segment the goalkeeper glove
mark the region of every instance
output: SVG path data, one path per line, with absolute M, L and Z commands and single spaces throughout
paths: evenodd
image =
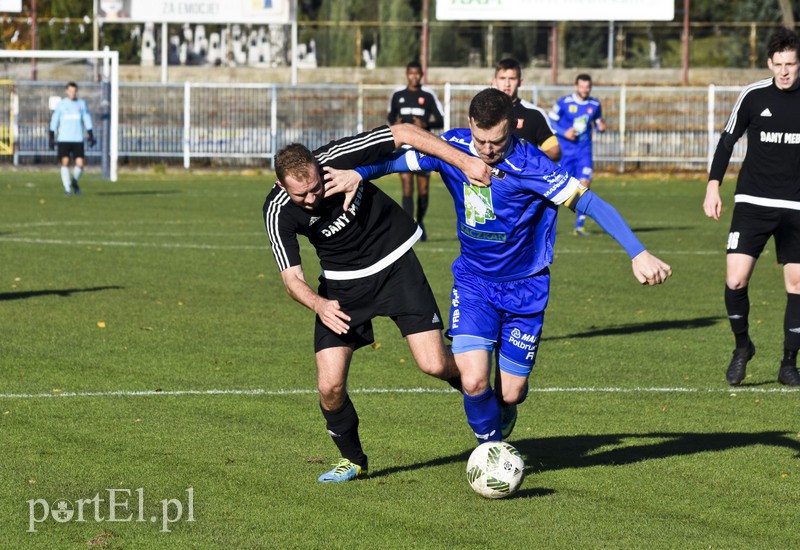
M 90 147 L 94 147 L 95 146 L 97 142 L 95 138 L 92 130 L 88 130 L 88 143 Z
M 49 131 L 49 138 L 48 145 L 49 149 L 54 149 L 56 144 L 55 143 L 55 135 L 53 131 Z

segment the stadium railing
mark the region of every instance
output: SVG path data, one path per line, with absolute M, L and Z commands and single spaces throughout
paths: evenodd
M 131 166 L 159 163 L 181 165 L 186 168 L 209 167 L 269 167 L 276 152 L 287 143 L 302 142 L 313 149 L 333 139 L 384 124 L 390 93 L 397 85 L 357 85 L 217 84 L 189 82 L 183 84 L 121 83 L 119 89 L 119 164 Z M 594 137 L 595 166 L 598 171 L 631 172 L 645 170 L 663 171 L 706 170 L 720 133 L 742 88 L 712 86 L 704 87 L 594 87 L 592 95 L 600 99 L 609 130 Z M 0 158 L 0 162 L 27 165 L 51 165 L 54 153 L 46 147 L 49 118 L 48 97 L 63 94 L 63 82 L 16 81 L 14 85 L 19 98 L 14 120 L 14 155 Z M 484 86 L 447 84 L 433 87 L 443 104 L 446 128 L 466 125 L 469 100 Z M 520 96 L 548 110 L 560 96 L 573 92 L 572 86 L 521 87 Z M 101 89 L 98 83 L 81 82 L 81 94 L 92 110 L 96 121 L 100 119 Z M 731 161 L 735 165 L 742 161 L 746 144 L 745 138 L 737 144 Z

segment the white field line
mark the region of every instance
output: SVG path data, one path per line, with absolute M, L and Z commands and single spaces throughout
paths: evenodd
M 81 392 L 21 393 L 17 394 L 11 393 L 0 394 L 0 399 L 30 399 L 84 397 L 131 397 L 154 396 L 200 396 L 223 395 L 266 396 L 310 395 L 318 393 L 316 389 L 277 389 L 273 390 L 261 389 L 213 389 L 209 390 L 175 390 L 159 391 L 155 390 L 131 391 Z M 544 388 L 531 388 L 528 393 L 582 393 L 651 394 L 672 393 L 695 394 L 711 394 L 715 393 L 735 395 L 739 393 L 754 393 L 785 394 L 796 393 L 800 390 L 788 388 L 752 388 L 742 387 L 734 389 L 720 388 L 688 388 L 676 387 L 650 388 L 634 387 L 630 388 L 614 387 L 597 388 L 587 387 L 548 387 Z M 354 394 L 447 394 L 456 392 L 450 389 L 404 388 L 361 388 L 348 390 Z
M 269 250 L 265 240 L 265 245 L 222 245 L 179 243 L 162 243 L 123 241 L 112 241 L 65 239 L 55 239 L 35 238 L 0 236 L 0 242 L 14 242 L 27 244 L 96 246 L 103 247 L 149 247 L 179 249 L 230 250 Z M 595 250 L 560 248 L 555 248 L 555 254 L 624 254 L 623 250 L 619 249 L 603 250 Z M 659 250 L 659 254 L 664 257 L 672 255 L 713 255 L 724 256 L 724 249 L 714 251 L 700 250 L 681 250 L 675 251 Z M 414 249 L 418 254 L 431 253 L 446 253 L 455 254 L 459 253 L 459 247 L 419 247 Z

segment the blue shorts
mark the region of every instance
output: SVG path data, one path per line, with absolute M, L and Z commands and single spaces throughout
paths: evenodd
M 544 313 L 548 301 L 550 276 L 548 268 L 533 276 L 507 282 L 495 282 L 484 279 L 465 269 L 457 259 L 453 266 L 454 284 L 451 297 L 450 328 L 449 332 L 453 339 L 452 349 L 454 354 L 480 349 L 497 351 L 498 365 L 501 370 L 519 376 L 529 376 L 533 368 L 542 330 Z
M 567 153 L 563 151 L 560 163 L 565 170 L 572 176 L 579 180 L 586 180 L 591 181 L 593 173 L 593 163 L 591 149 L 587 151 L 578 151 Z

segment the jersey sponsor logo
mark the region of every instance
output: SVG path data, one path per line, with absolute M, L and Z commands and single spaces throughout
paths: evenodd
M 765 117 L 772 117 L 772 114 L 769 108 L 765 108 L 760 114 L 760 116 Z
M 734 250 L 738 247 L 738 243 L 740 235 L 740 232 L 731 232 L 728 237 L 727 246 L 727 250 Z
M 466 224 L 473 228 L 478 224 L 483 224 L 490 220 L 497 219 L 493 209 L 491 187 L 478 188 L 464 182 L 464 203 Z
M 760 131 L 760 141 L 764 143 L 789 144 L 796 144 L 800 143 L 800 133 L 780 132 L 772 132 Z
M 458 328 L 460 320 L 460 310 L 455 308 L 452 312 L 450 326 L 451 324 L 451 329 L 453 329 Z
M 478 230 L 474 228 L 470 227 L 463 223 L 461 223 L 459 229 L 465 235 L 477 240 L 481 240 L 499 242 L 504 242 L 508 239 L 506 233 L 502 232 L 493 232 Z
M 401 115 L 409 116 L 407 115 L 416 116 L 425 116 L 425 109 L 416 107 L 404 107 L 399 110 Z
M 491 168 L 491 177 L 501 180 L 505 178 L 506 174 L 506 172 L 496 167 Z
M 425 103 L 425 98 L 423 97 L 418 97 L 418 104 L 420 105 L 424 105 Z
M 567 183 L 569 179 L 569 175 L 565 172 L 552 172 L 552 173 L 543 177 L 543 179 L 552 186 L 542 195 L 546 198 L 548 198 L 563 187 Z
M 569 112 L 569 113 L 573 114 L 577 113 L 578 109 L 577 105 L 570 105 L 568 110 Z
M 322 229 L 321 232 L 325 237 L 331 237 L 343 229 L 355 219 L 356 212 L 363 198 L 363 187 L 361 184 L 357 191 L 356 196 L 349 208 L 339 216 L 327 227 Z

